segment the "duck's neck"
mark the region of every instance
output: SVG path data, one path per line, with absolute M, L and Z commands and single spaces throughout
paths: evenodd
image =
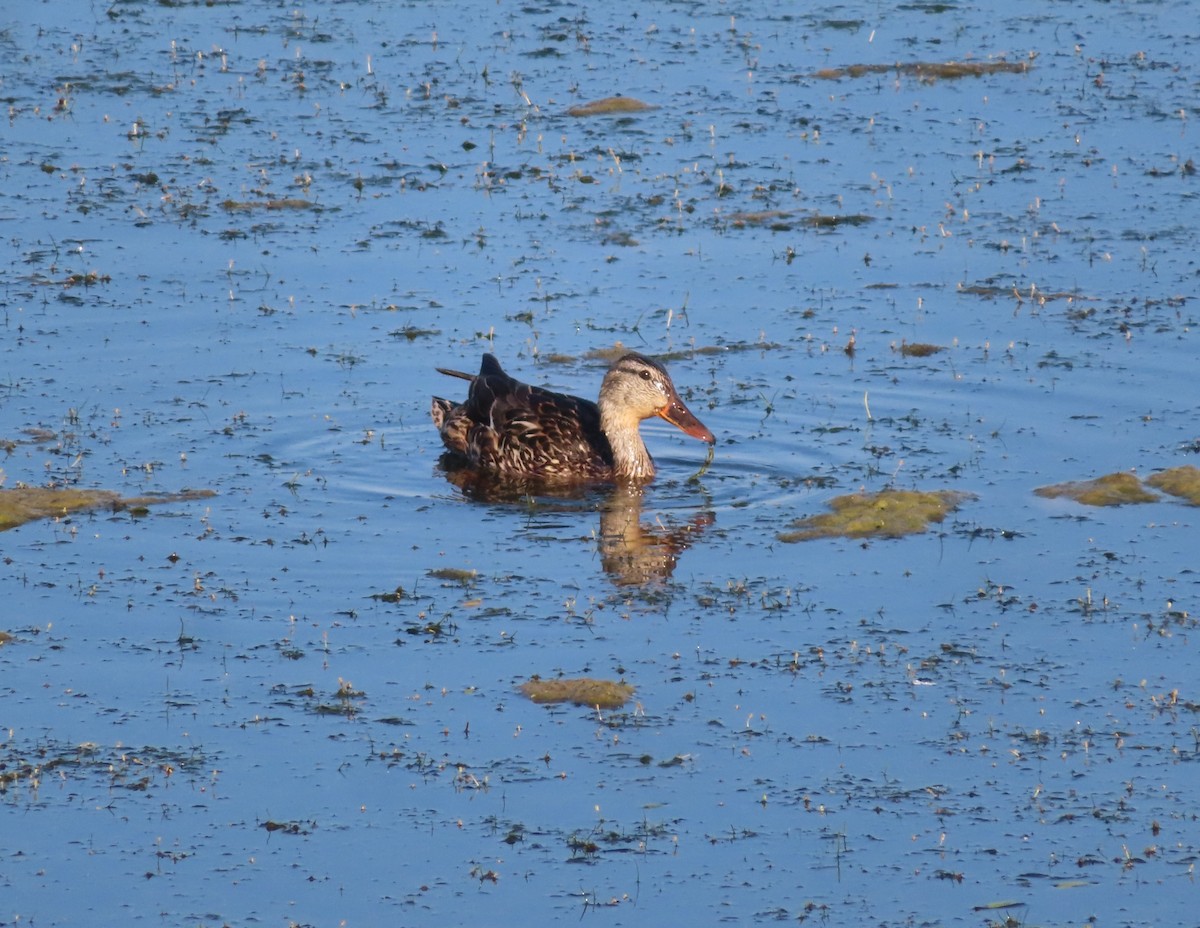
M 614 476 L 621 479 L 637 481 L 647 481 L 655 476 L 655 467 L 640 434 L 639 421 L 635 418 L 623 417 L 601 408 L 601 428 L 607 438 L 612 451 Z

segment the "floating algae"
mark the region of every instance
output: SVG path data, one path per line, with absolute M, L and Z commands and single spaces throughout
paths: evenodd
M 631 97 L 613 96 L 570 107 L 566 112 L 568 116 L 577 117 L 587 117 L 599 115 L 636 113 L 656 109 L 657 107 Z
M 1034 494 L 1047 498 L 1068 498 L 1089 506 L 1117 506 L 1126 504 L 1155 502 L 1160 498 L 1145 489 L 1132 473 L 1118 472 L 1084 481 L 1072 481 L 1036 488 Z
M 540 704 L 570 702 L 583 706 L 614 710 L 625 704 L 633 695 L 635 689 L 631 685 L 621 682 L 588 678 L 561 678 L 554 680 L 533 679 L 516 687 L 520 692 L 534 702 Z
M 943 346 L 925 343 L 912 343 L 902 342 L 897 349 L 902 356 L 907 357 L 927 357 L 946 350 Z
M 925 492 L 902 490 L 887 490 L 874 494 L 854 494 L 833 498 L 829 504 L 833 511 L 796 520 L 793 524 L 797 530 L 778 534 L 778 538 L 785 543 L 832 537 L 876 537 L 893 538 L 926 531 L 930 524 L 941 522 L 947 514 L 972 497 L 969 493 L 953 491 Z
M 852 226 L 865 225 L 875 220 L 871 216 L 864 214 L 825 214 L 814 212 L 803 216 L 794 211 L 778 210 L 760 210 L 758 211 L 738 211 L 730 213 L 727 218 L 734 227 L 765 226 L 774 231 L 788 231 L 797 226 L 820 229 L 834 228 L 845 225 Z
M 216 495 L 212 490 L 187 490 L 177 494 L 162 494 L 124 498 L 112 491 L 57 488 L 40 488 L 23 487 L 0 491 L 0 531 L 7 530 L 36 519 L 61 517 L 75 511 L 107 507 L 113 510 L 138 510 L 154 504 L 205 498 Z
M 258 210 L 314 210 L 318 208 L 316 204 L 311 201 L 299 198 L 280 198 L 260 201 L 236 201 L 232 199 L 226 199 L 221 203 L 221 207 L 230 213 L 245 212 L 250 212 Z
M 1031 68 L 1031 61 L 1016 62 L 998 61 L 950 61 L 946 62 L 921 62 L 888 64 L 860 64 L 839 68 L 828 68 L 817 71 L 813 76 L 823 80 L 836 80 L 847 77 L 856 78 L 877 74 L 897 73 L 915 77 L 923 81 L 932 82 L 938 79 L 955 79 L 970 76 L 976 77 L 998 73 L 1024 73 Z
M 468 586 L 476 580 L 478 576 L 477 570 L 471 569 L 453 568 L 447 567 L 431 569 L 426 572 L 429 577 Z
M 1186 465 L 1163 471 L 1146 478 L 1145 483 L 1172 496 L 1180 498 L 1193 505 L 1200 505 L 1200 469 L 1192 465 Z

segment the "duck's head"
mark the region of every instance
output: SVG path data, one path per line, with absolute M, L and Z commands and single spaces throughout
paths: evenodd
M 679 395 L 664 366 L 649 358 L 633 352 L 624 355 L 616 361 L 605 376 L 600 390 L 599 404 L 603 418 L 631 423 L 635 427 L 640 420 L 657 416 L 674 425 L 688 435 L 711 444 L 715 444 L 715 437 L 688 408 Z

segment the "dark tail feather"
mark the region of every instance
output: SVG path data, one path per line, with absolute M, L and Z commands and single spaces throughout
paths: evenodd
M 478 377 L 497 376 L 504 377 L 505 375 L 500 364 L 496 358 L 489 353 L 485 353 L 482 359 L 481 368 L 478 376 L 450 369 L 438 367 L 437 371 L 442 374 L 474 382 Z

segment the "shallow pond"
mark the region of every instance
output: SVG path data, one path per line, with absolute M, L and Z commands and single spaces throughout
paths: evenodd
M 584 4 L 69 2 L 0 13 L 0 92 L 9 110 L 0 145 L 4 486 L 77 487 L 134 497 L 216 491 L 29 522 L 0 535 L 0 694 L 1 924 L 57 925 L 106 918 L 170 924 L 455 924 L 561 920 L 973 925 L 1162 925 L 1194 922 L 1200 741 L 1196 615 L 1196 510 L 1173 496 L 1112 508 L 1035 495 L 1035 488 L 1126 471 L 1142 478 L 1196 461 L 1197 20 L 1187 2 L 845 5 L 645 3 L 636 14 Z M 661 473 L 643 493 L 593 490 L 569 498 L 483 499 L 441 468 L 428 397 L 462 394 L 435 366 L 472 369 L 489 350 L 520 378 L 593 396 L 614 343 L 665 358 L 687 402 L 719 439 L 703 473 L 704 446 L 661 424 L 644 429 Z M 780 540 L 842 495 L 893 489 L 969 493 L 943 521 L 903 539 Z M 517 688 L 533 677 L 624 680 L 635 697 L 615 710 L 534 703 Z M 653 108 L 582 116 L 567 111 L 618 94 Z

